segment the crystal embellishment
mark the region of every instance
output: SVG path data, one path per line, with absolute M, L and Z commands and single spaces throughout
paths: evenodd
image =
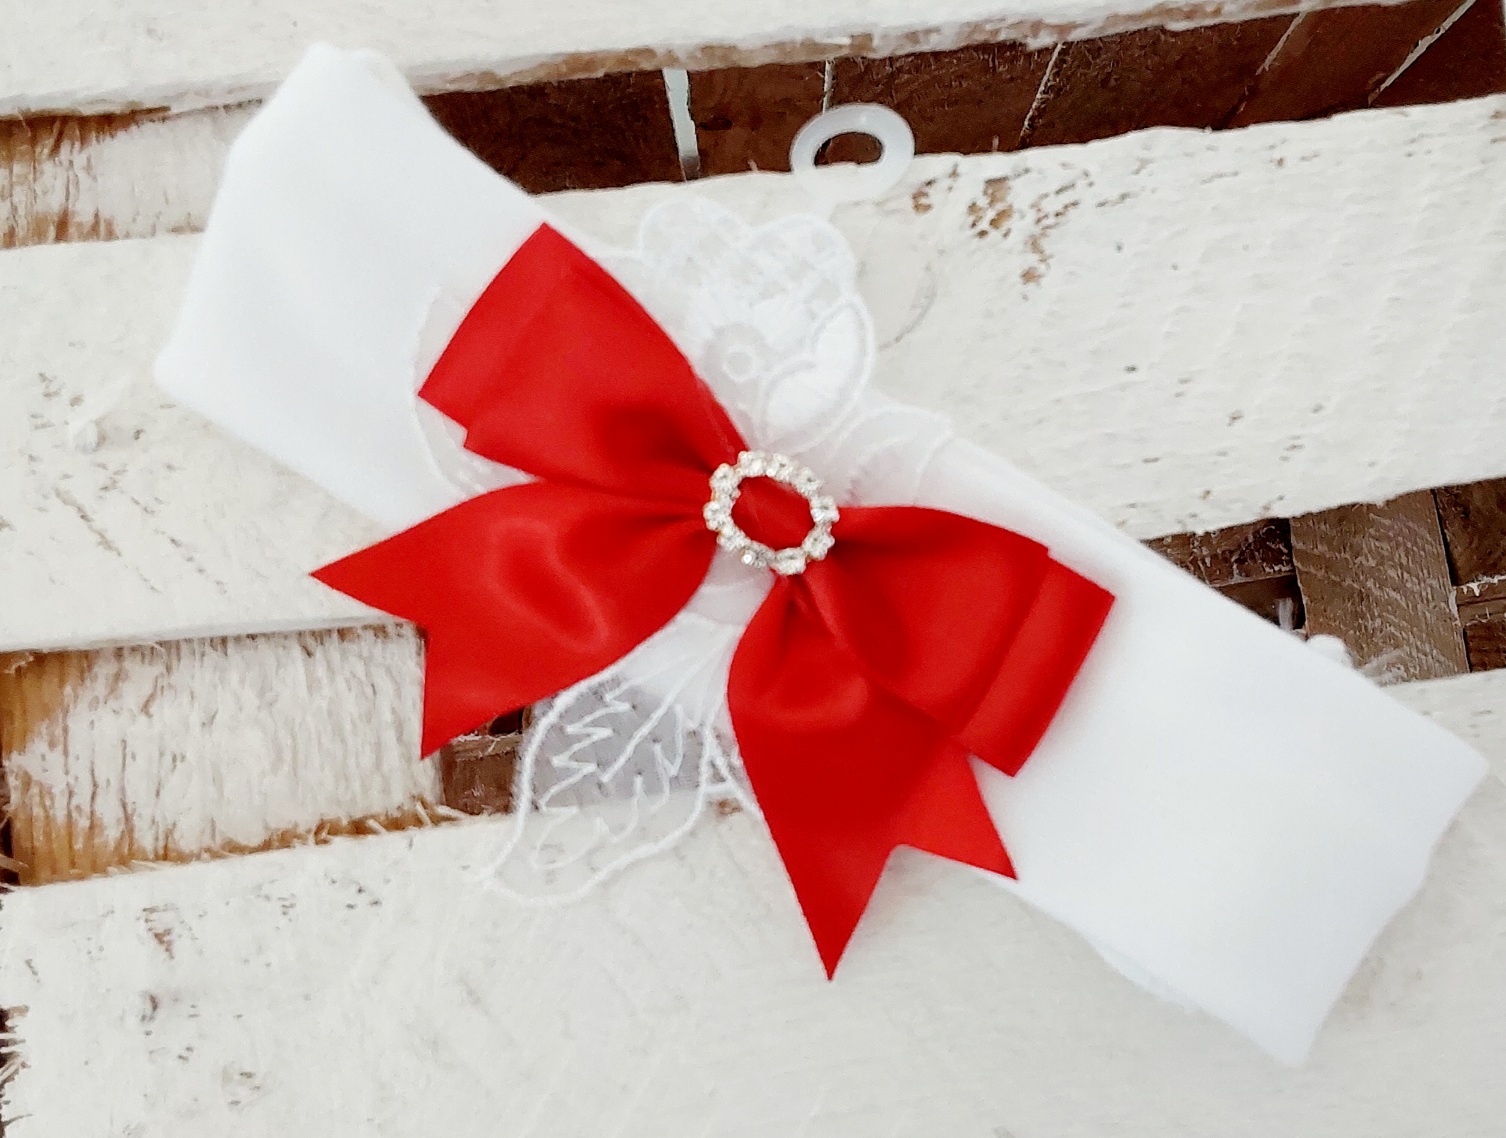
M 770 569 L 783 577 L 801 574 L 810 562 L 824 559 L 834 545 L 831 529 L 840 516 L 834 499 L 822 493 L 822 483 L 810 469 L 786 455 L 755 450 L 741 452 L 736 463 L 720 465 L 710 478 L 711 497 L 703 509 L 706 527 L 717 534 L 717 543 L 750 567 Z M 800 545 L 775 549 L 748 536 L 732 518 L 733 508 L 740 495 L 741 482 L 752 477 L 767 477 L 792 489 L 805 499 L 810 509 L 812 527 Z

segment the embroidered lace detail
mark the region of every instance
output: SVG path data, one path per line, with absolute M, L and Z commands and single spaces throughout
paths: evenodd
M 712 388 L 750 445 L 818 472 L 833 505 L 914 502 L 928 460 L 952 433 L 943 418 L 889 401 L 867 389 L 875 352 L 871 320 L 856 287 L 856 264 L 843 234 L 821 219 L 796 214 L 756 227 L 703 198 L 663 203 L 644 217 L 635 249 L 609 252 L 600 259 L 660 323 Z M 772 572 L 751 573 L 728 552 L 719 551 L 707 578 L 684 612 L 621 661 L 540 705 L 523 742 L 515 785 L 516 823 L 491 869 L 490 879 L 513 896 L 544 901 L 576 899 L 614 871 L 673 846 L 714 802 L 730 801 L 756 814 L 725 705 L 728 670 L 740 633 L 772 584 Z

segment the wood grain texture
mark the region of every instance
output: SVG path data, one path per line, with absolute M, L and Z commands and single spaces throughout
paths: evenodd
M 1483 671 L 1506 668 L 1506 588 L 1496 597 L 1459 605 L 1459 617 L 1462 627 L 1471 671 Z
M 1299 120 L 1364 107 L 1412 62 L 1418 49 L 1448 27 L 1474 0 L 1414 0 L 1408 4 L 1385 8 L 1362 8 L 1300 15 L 1254 80 L 1243 102 L 1228 120 L 1232 127 L 1278 120 Z
M 1288 629 L 1300 628 L 1303 622 L 1303 604 L 1293 565 L 1289 524 L 1283 519 L 1269 519 L 1206 533 L 1174 534 L 1147 542 L 1152 549 L 1261 617 Z
M 1398 106 L 1447 101 L 1498 93 L 1506 89 L 1506 7 L 1490 0 L 1477 0 L 1461 17 L 1372 100 L 1373 106 Z
M 1291 519 L 1293 561 L 1304 600 L 1308 633 L 1334 635 L 1344 640 L 1359 667 L 1383 682 L 1436 678 L 1470 670 L 1457 617 L 1441 527 L 1430 492 L 1408 494 L 1381 505 L 1357 505 Z
M 1078 143 L 1154 126 L 1217 127 L 1225 125 L 1263 64 L 1292 23 L 1287 16 L 1178 32 L 1155 29 L 1064 45 L 1057 55 L 1020 142 L 1034 146 Z
M 825 64 L 773 64 L 755 68 L 692 72 L 688 77 L 690 110 L 695 126 L 700 158 L 700 172 L 705 175 L 736 173 L 752 170 L 788 171 L 790 146 L 798 129 L 822 109 L 825 86 Z
M 1222 133 L 1146 132 L 1070 149 L 920 160 L 885 200 L 838 209 L 833 220 L 853 241 L 880 345 L 874 381 L 888 394 L 950 414 L 961 432 L 1140 537 L 1201 530 L 1505 474 L 1506 397 L 1496 381 L 1506 289 L 1495 266 L 1506 244 L 1506 146 L 1506 100 L 1496 99 Z M 363 622 L 370 614 L 304 578 L 306 571 L 372 540 L 373 529 L 291 474 L 157 398 L 146 377 L 183 288 L 195 240 L 171 237 L 16 249 L 0 255 L 0 321 L 17 332 L 0 341 L 0 402 L 23 411 L 0 419 L 0 517 L 30 604 L 0 610 L 0 647 L 35 648 Z M 552 197 L 549 207 L 606 241 L 630 244 L 645 208 L 686 192 L 707 196 L 758 222 L 808 204 L 787 174 L 746 175 Z M 73 449 L 68 422 L 125 379 L 131 388 L 100 422 L 105 442 L 90 454 Z M 1437 280 L 1470 281 L 1468 289 L 1437 289 Z M 277 501 L 276 513 L 246 505 Z
M 59 0 L 43 6 L 24 0 L 4 0 L 0 7 L 0 117 L 53 112 L 93 113 L 164 107 L 182 109 L 262 99 L 312 41 L 366 46 L 392 58 L 425 94 L 675 67 L 691 70 L 816 61 L 842 56 L 882 56 L 1018 40 L 1037 46 L 1147 27 L 1187 27 L 1325 6 L 1333 0 L 727 0 L 692 6 L 649 0 L 579 0 L 553 5 L 517 0 L 440 0 L 375 7 L 365 0 L 328 0 L 314 8 L 294 0 L 242 0 L 189 9 L 179 0 L 124 0 L 104 7 L 90 0 Z M 89 26 L 86 39 L 58 36 L 57 27 Z
M 1290 526 L 1284 519 L 1266 519 L 1213 532 L 1176 534 L 1150 540 L 1150 547 L 1206 583 L 1216 587 L 1288 576 L 1293 572 Z
M 875 102 L 892 107 L 911 124 L 918 153 L 982 153 L 1014 150 L 1054 53 L 1049 49 L 1031 50 L 1017 43 L 974 47 L 945 53 L 925 53 L 885 59 L 840 59 L 832 62 L 832 103 Z M 834 140 L 826 154 L 830 161 L 870 161 L 877 157 L 877 146 L 870 138 L 849 136 Z
M 494 730 L 457 738 L 442 747 L 437 757 L 443 802 L 446 806 L 467 815 L 506 813 L 512 809 L 517 758 L 522 739 L 521 730 Z
M 425 102 L 441 124 L 464 145 L 494 169 L 534 194 L 569 189 L 600 189 L 648 181 L 681 181 L 681 169 L 661 73 L 640 72 L 563 82 L 525 85 L 484 92 L 461 92 L 431 96 Z
M 1506 478 L 1438 489 L 1435 495 L 1449 554 L 1454 584 L 1465 586 L 1506 579 Z
M 0 666 L 0 758 L 9 795 L 12 849 L 23 885 L 95 875 L 141 862 L 182 861 L 320 841 L 339 835 L 431 824 L 443 815 L 437 771 L 417 757 L 422 650 L 414 632 L 390 628 L 173 643 L 87 652 L 13 657 Z
M 255 109 L 255 105 L 169 114 L 159 111 L 89 117 L 47 116 L 0 121 L 0 249 L 27 245 L 195 231 L 202 228 L 209 202 L 218 184 L 224 153 Z
M 1030 1138 L 1356 1138 L 1492 1135 L 1506 1108 L 1499 1058 L 1506 1047 L 1506 909 L 1506 671 L 1392 688 L 1398 698 L 1477 743 L 1494 770 L 1442 842 L 1424 890 L 1395 920 L 1337 1008 L 1309 1065 L 1294 1072 L 1263 1059 L 1230 1032 L 1126 983 L 1074 935 L 962 867 L 902 852 L 894 860 L 835 985 L 811 965 L 809 939 L 765 832 L 749 815 L 710 816 L 679 846 L 571 906 L 520 906 L 477 881 L 511 825 L 502 818 L 14 893 L 6 897 L 0 984 L 25 1065 L 2 1091 L 13 1138 L 100 1138 L 309 1133 L 531 1138 L 806 1135 L 812 1138 L 943 1135 Z

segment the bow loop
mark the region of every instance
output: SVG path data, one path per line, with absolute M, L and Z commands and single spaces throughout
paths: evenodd
M 747 448 L 733 422 L 664 331 L 614 278 L 556 231 L 543 225 L 531 236 L 488 285 L 468 313 L 419 392 L 420 398 L 465 427 L 467 449 L 539 477 L 636 497 L 669 500 L 697 507 L 706 500 L 709 473 Z
M 715 550 L 714 540 L 695 513 L 546 481 L 500 489 L 472 499 L 313 573 L 318 580 L 373 607 L 415 623 L 428 634 L 422 747 L 424 755 L 500 714 L 526 707 L 612 664 L 660 628 L 685 606 L 704 578 Z
M 876 684 L 933 718 L 950 737 L 998 768 L 1013 774 L 1040 739 L 1097 636 L 1112 600 L 1111 595 L 1052 559 L 1044 546 L 1022 535 L 957 514 L 917 507 L 846 508 L 834 531 L 838 545 L 825 561 L 811 566 L 803 580 L 814 606 L 834 639 L 858 659 Z

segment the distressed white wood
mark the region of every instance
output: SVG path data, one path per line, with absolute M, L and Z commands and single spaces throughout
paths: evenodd
M 25 864 L 29 881 L 83 876 L 134 861 L 182 860 L 304 840 L 324 829 L 419 824 L 432 819 L 441 792 L 436 764 L 419 759 L 422 647 L 414 631 L 399 628 L 257 637 L 231 641 L 191 640 L 95 653 L 44 722 L 33 724 L 24 739 L 7 738 L 4 763 L 15 858 Z
M 261 96 L 294 64 L 304 48 L 318 40 L 378 50 L 398 63 L 422 90 L 495 87 L 506 83 L 654 67 L 715 67 L 855 54 L 882 55 L 1000 40 L 1023 40 L 1036 45 L 1149 26 L 1183 27 L 1255 16 L 1336 6 L 1335 0 L 1196 0 L 1178 5 L 1135 0 L 714 0 L 692 5 L 652 0 L 566 0 L 548 5 L 521 0 L 446 0 L 378 5 L 366 0 L 324 0 L 316 6 L 294 0 L 239 0 L 192 6 L 181 0 L 121 0 L 105 6 L 91 0 L 0 0 L 0 116 L 58 109 L 87 112 L 137 107 L 218 105 Z
M 747 815 L 707 818 L 677 851 L 640 865 L 576 906 L 524 908 L 482 887 L 476 872 L 510 823 L 500 819 L 21 891 L 8 896 L 0 932 L 0 984 L 22 1062 L 3 1094 L 11 1138 L 313 1134 L 659 1138 L 664 1135 L 832 1138 L 935 1135 L 1024 1138 L 1327 1138 L 1495 1135 L 1506 1112 L 1506 908 L 1506 671 L 1398 687 L 1401 698 L 1478 742 L 1494 770 L 1444 840 L 1425 889 L 1383 936 L 1301 1070 L 1280 1068 L 1213 1022 L 1163 1003 L 1115 975 L 1077 938 L 958 865 L 901 854 L 881 888 L 834 985 L 823 980 L 767 838 Z
M 161 117 L 134 116 L 0 123 L 0 247 L 84 239 L 137 237 L 202 229 L 230 142 L 258 108 L 253 103 L 229 108 L 212 108 Z
M 854 240 L 883 343 L 877 381 L 892 394 L 948 412 L 963 432 L 1138 536 L 1203 529 L 1506 474 L 1506 388 L 1498 381 L 1506 347 L 1506 97 L 1216 134 L 1168 129 L 1028 154 L 923 158 L 885 200 L 841 208 L 834 219 Z M 164 401 L 149 385 L 148 371 L 182 288 L 196 239 L 161 239 L 39 247 L 0 252 L 0 567 L 25 604 L 0 606 L 0 647 L 33 648 L 348 623 L 361 611 L 301 574 L 375 536 L 367 525 L 308 485 Z M 683 186 L 657 185 L 554 197 L 552 207 L 598 235 L 625 242 L 648 204 L 674 194 L 705 193 L 756 219 L 807 206 L 805 194 L 788 175 L 745 174 Z M 90 454 L 72 447 L 67 423 L 102 411 L 103 443 Z M 118 406 L 106 398 L 122 382 L 130 387 Z

